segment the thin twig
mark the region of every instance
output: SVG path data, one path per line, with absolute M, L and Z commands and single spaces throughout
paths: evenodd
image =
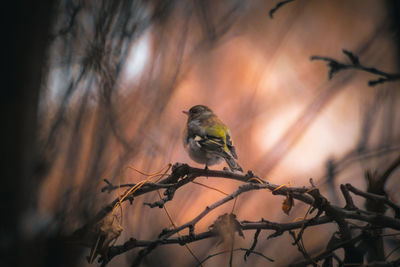
M 258 237 L 261 232 L 261 229 L 257 229 L 254 236 L 252 245 L 251 245 L 250 249 L 246 252 L 244 256 L 244 260 L 247 261 L 247 259 L 251 253 L 252 250 L 253 252 L 256 246 L 258 241 Z
M 222 251 L 214 254 L 208 255 L 205 259 L 200 262 L 203 263 L 211 258 L 222 254 L 228 253 L 232 250 L 225 250 L 227 251 Z M 261 253 L 256 251 L 251 251 L 250 253 L 260 256 L 267 260 L 271 262 L 275 262 L 274 261 L 273 259 L 268 257 Z M 248 252 L 249 250 L 245 248 L 238 248 L 233 250 L 234 251 L 244 251 Z M 197 266 L 199 266 L 198 264 Z
M 304 232 L 307 227 L 328 223 L 334 221 L 338 223 L 343 242 L 351 239 L 350 231 L 346 220 L 351 219 L 373 224 L 376 228 L 389 228 L 400 230 L 400 220 L 385 215 L 358 209 L 357 210 L 347 209 L 330 204 L 328 200 L 320 194 L 319 190 L 315 186 L 309 187 L 293 187 L 270 184 L 260 179 L 251 179 L 256 176 L 250 172 L 246 174 L 234 173 L 226 171 L 205 170 L 191 167 L 185 164 L 175 164 L 170 175 L 164 179 L 153 185 L 145 187 L 145 185 L 132 193 L 131 197 L 161 189 L 157 186 L 168 185 L 164 192 L 171 201 L 175 191 L 179 188 L 192 181 L 197 177 L 203 176 L 232 179 L 245 182 L 235 191 L 205 208 L 202 212 L 189 221 L 172 229 L 164 229 L 156 240 L 137 240 L 132 238 L 120 246 L 113 246 L 109 248 L 107 255 L 107 261 L 102 260 L 105 264 L 114 257 L 120 254 L 137 247 L 143 248 L 138 254 L 135 263 L 139 263 L 143 258 L 159 246 L 169 244 L 178 244 L 183 245 L 216 236 L 216 234 L 211 231 L 195 234 L 195 225 L 213 210 L 236 198 L 243 193 L 258 190 L 269 190 L 274 195 L 279 195 L 286 196 L 290 194 L 296 199 L 318 210 L 317 214 L 314 218 L 290 223 L 276 223 L 263 220 L 256 222 L 244 221 L 240 222 L 240 226 L 241 230 L 254 230 L 261 231 L 263 228 L 276 231 L 267 238 L 273 238 L 278 236 L 287 231 L 299 229 Z M 187 228 L 189 229 L 189 234 L 183 236 L 171 237 L 176 234 Z M 245 251 L 254 249 L 258 239 L 255 236 L 252 247 Z M 306 253 L 300 240 L 298 245 Z M 256 183 L 246 182 L 250 180 Z M 346 184 L 346 189 L 350 190 Z M 264 182 L 261 184 L 256 181 Z
M 307 265 L 312 263 L 313 262 L 317 262 L 330 256 L 331 256 L 334 251 L 345 246 L 345 245 L 354 244 L 359 241 L 362 240 L 363 236 L 362 234 L 359 235 L 351 239 L 337 244 L 330 249 L 329 249 L 314 257 L 309 260 L 306 260 L 302 262 L 291 264 L 290 267 L 294 267 L 307 266 Z
M 267 187 L 269 185 L 267 184 L 260 185 L 258 184 L 245 184 L 241 186 L 236 190 L 236 191 L 220 200 L 207 207 L 197 216 L 190 221 L 174 229 L 170 230 L 163 231 L 163 233 L 159 236 L 166 238 L 167 238 L 180 231 L 191 226 L 193 226 L 210 212 L 216 208 L 235 198 L 239 195 L 246 192 L 259 189 L 263 189 Z
M 311 56 L 310 60 L 322 60 L 328 62 L 328 67 L 330 68 L 329 73 L 329 79 L 333 78 L 333 75 L 343 70 L 350 69 L 358 70 L 366 72 L 380 76 L 380 78 L 374 80 L 370 80 L 368 83 L 369 86 L 373 86 L 387 82 L 395 81 L 400 79 L 400 74 L 394 74 L 388 73 L 372 67 L 367 67 L 362 65 L 359 61 L 358 57 L 351 52 L 343 49 L 343 53 L 351 60 L 351 64 L 343 63 L 336 60 L 332 58 L 320 56 Z
M 274 8 L 269 11 L 269 15 L 272 20 L 273 18 L 273 16 L 275 12 L 283 6 L 291 2 L 296 1 L 294 0 L 284 0 L 286 1 L 281 1 L 277 3 L 277 4 Z
M 395 216 L 396 218 L 400 218 L 400 206 L 396 205 L 395 203 L 391 201 L 386 197 L 382 195 L 379 195 L 367 192 L 362 191 L 356 188 L 350 184 L 346 184 L 346 188 L 353 193 L 360 196 L 365 197 L 363 198 L 374 200 L 372 201 L 382 202 L 386 204 L 390 207 L 395 211 Z
M 297 240 L 299 239 L 296 235 L 294 231 L 289 231 L 289 233 L 292 237 L 294 241 L 293 245 L 294 244 L 296 244 L 298 249 L 302 254 L 305 259 L 311 264 L 314 266 L 317 266 L 316 263 L 315 263 L 307 252 L 304 246 L 303 242 L 298 242 Z M 300 239 L 301 240 L 302 240 L 301 236 Z
M 101 192 L 106 192 L 110 193 L 115 190 L 119 188 L 127 187 L 129 188 L 133 187 L 137 185 L 136 183 L 129 183 L 125 184 L 117 185 L 112 184 L 109 180 L 105 179 L 104 178 L 104 182 L 108 184 L 107 185 L 101 188 Z M 172 187 L 175 184 L 165 184 L 151 183 L 149 182 L 145 184 L 141 187 L 144 188 L 148 187 L 151 188 L 160 189 Z
M 183 245 L 189 243 L 200 241 L 209 238 L 213 237 L 217 237 L 217 233 L 210 230 L 202 233 L 196 234 L 183 235 L 179 237 L 174 237 L 166 239 L 162 238 L 154 240 L 139 240 L 131 238 L 123 244 L 118 246 L 112 246 L 109 250 L 107 255 L 109 260 L 118 255 L 124 253 L 137 247 L 148 247 L 154 244 L 160 245 L 177 244 Z M 301 228 L 305 222 L 300 221 L 289 223 L 277 223 L 264 220 L 259 221 L 260 222 L 241 221 L 240 224 L 242 226 L 242 230 L 246 231 L 249 230 L 256 230 L 260 229 L 265 230 L 274 230 L 276 234 L 271 234 L 268 239 L 276 237 L 282 234 L 287 231 Z M 329 217 L 323 216 L 311 222 L 311 220 L 306 220 L 309 226 L 326 224 L 332 221 Z
M 340 187 L 340 188 L 345 199 L 346 203 L 345 209 L 352 210 L 356 210 L 357 208 L 354 204 L 354 203 L 349 193 L 348 189 L 345 185 L 341 184 Z
M 381 176 L 382 183 L 385 184 L 387 180 L 390 176 L 400 165 L 400 154 L 389 166 Z

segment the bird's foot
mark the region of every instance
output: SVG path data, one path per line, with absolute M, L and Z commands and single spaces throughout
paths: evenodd
M 206 177 L 208 180 L 208 171 L 209 169 L 207 164 L 206 163 L 204 171 L 205 169 L 206 172 Z

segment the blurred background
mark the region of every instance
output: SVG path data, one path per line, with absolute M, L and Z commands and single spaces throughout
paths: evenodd
M 342 49 L 352 51 L 364 65 L 392 73 L 399 73 L 399 27 L 400 9 L 398 1 L 357 0 L 349 1 L 296 0 L 283 6 L 271 18 L 268 13 L 280 1 L 133 1 L 47 0 L 41 7 L 27 3 L 22 7 L 15 5 L 16 21 L 6 57 L 10 73 L 7 78 L 10 85 L 3 92 L 2 116 L 7 126 L 3 132 L 2 145 L 7 152 L 3 157 L 3 177 L 8 178 L 2 189 L 2 201 L 7 218 L 2 224 L 1 245 L 5 255 L 2 266 L 26 266 L 26 260 L 33 266 L 89 266 L 86 260 L 89 250 L 63 242 L 63 238 L 84 224 L 105 205 L 117 197 L 118 192 L 100 192 L 106 178 L 113 183 L 135 183 L 147 178 L 131 168 L 152 174 L 170 163 L 181 162 L 200 167 L 188 157 L 182 146 L 182 133 L 187 117 L 181 112 L 197 104 L 208 105 L 229 127 L 242 167 L 273 183 L 307 187 L 311 177 L 333 204 L 344 205 L 338 185 L 348 182 L 361 189 L 366 189 L 365 170 L 383 172 L 400 151 L 399 82 L 390 82 L 371 87 L 367 82 L 377 76 L 352 70 L 340 71 L 329 81 L 326 62 L 309 60 L 314 55 L 331 57 L 343 62 L 349 62 Z M 163 209 L 152 209 L 142 203 L 159 200 L 155 192 L 135 199 L 132 206 L 125 202 L 121 224 L 123 231 L 116 244 L 121 244 L 130 238 L 151 240 L 171 224 Z M 265 190 L 240 195 L 234 211 L 239 220 L 268 220 L 278 222 L 290 222 L 305 215 L 308 207 L 297 202 L 289 216 L 281 211 L 282 198 Z M 173 201 L 165 205 L 178 226 L 192 219 L 207 206 L 224 197 L 222 193 L 194 184 L 190 184 L 177 191 Z M 262 231 L 256 250 L 276 260 L 271 264 L 253 254 L 245 264 L 241 252 L 234 255 L 234 266 L 285 266 L 302 258 L 288 234 L 266 241 L 271 231 Z M 197 263 L 184 247 L 177 245 L 161 246 L 145 259 L 143 266 L 192 266 Z M 322 251 L 336 228 L 333 224 L 307 229 L 303 239 L 310 255 Z M 225 249 L 214 238 L 189 245 L 199 259 Z M 231 194 L 241 183 L 226 179 L 200 178 L 196 180 Z M 232 210 L 231 202 L 208 214 L 196 227 L 196 232 L 206 231 L 219 215 Z M 395 172 L 386 184 L 388 196 L 399 204 L 399 174 Z M 108 266 L 129 266 L 138 249 L 113 258 Z M 208 260 L 204 266 L 227 266 L 230 257 L 223 255 Z M 249 248 L 255 231 L 246 231 L 244 239 L 237 238 L 235 246 Z M 400 242 L 396 237 L 388 238 L 387 251 Z M 357 205 L 363 206 L 363 199 L 354 198 Z M 225 164 L 210 167 L 221 170 Z

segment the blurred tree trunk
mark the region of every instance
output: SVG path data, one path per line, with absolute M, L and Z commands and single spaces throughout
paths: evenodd
M 42 78 L 42 71 L 45 61 L 47 44 L 49 37 L 52 12 L 53 0 L 35 1 L 21 1 L 8 1 L 3 4 L 2 9 L 3 47 L 2 51 L 5 61 L 2 62 L 4 78 L 1 93 L 1 110 L 0 114 L 2 123 L 1 140 L 2 151 L 1 156 L 1 175 L 2 179 L 1 194 L 2 214 L 0 238 L 0 249 L 3 255 L 0 259 L 0 266 L 34 266 L 41 265 L 39 247 L 25 243 L 26 238 L 21 230 L 21 220 L 26 212 L 34 205 L 38 183 L 33 177 L 33 163 L 35 152 L 36 119 Z
M 400 30 L 399 32 L 400 26 L 400 2 L 396 0 L 388 0 L 387 2 L 389 17 L 390 15 L 391 24 L 393 35 L 393 39 L 395 46 L 395 55 L 397 63 L 397 68 L 399 71 L 400 67 Z
M 400 25 L 400 2 L 397 0 L 387 0 L 387 5 L 389 18 L 391 25 L 390 25 L 393 38 L 394 48 L 393 55 L 395 59 L 396 63 L 397 70 L 392 72 L 398 72 L 400 69 L 400 31 L 399 33 Z M 383 238 L 381 236 L 383 230 L 376 230 L 376 231 L 367 244 L 367 258 L 368 262 L 380 261 L 384 261 L 385 259 Z M 385 188 L 386 181 L 381 181 L 380 175 L 374 175 L 370 173 L 366 173 L 366 178 L 368 182 L 368 186 L 367 191 L 371 193 L 382 195 L 386 195 Z M 368 211 L 375 212 L 384 213 L 384 205 L 382 204 L 371 203 L 371 201 L 367 201 L 366 206 Z M 392 88 L 395 89 L 390 91 L 394 94 L 397 94 L 398 88 Z M 393 114 L 388 114 L 389 116 L 393 116 Z

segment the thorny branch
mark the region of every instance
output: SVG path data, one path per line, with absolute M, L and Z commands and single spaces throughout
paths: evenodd
M 335 59 L 327 57 L 319 56 L 312 56 L 310 60 L 322 60 L 328 62 L 329 71 L 328 75 L 330 80 L 334 75 L 340 71 L 348 69 L 353 69 L 362 71 L 374 74 L 380 77 L 380 78 L 374 80 L 370 80 L 368 83 L 369 86 L 373 86 L 387 82 L 391 82 L 395 81 L 400 80 L 400 74 L 393 74 L 385 72 L 373 67 L 367 67 L 361 64 L 358 57 L 351 52 L 343 49 L 343 53 L 347 56 L 351 63 L 344 63 L 340 62 Z
M 164 190 L 164 198 L 160 201 L 145 204 L 151 207 L 163 207 L 165 202 L 173 200 L 174 194 L 177 190 L 201 176 L 219 178 L 233 179 L 244 183 L 237 190 L 206 207 L 202 212 L 186 223 L 169 229 L 163 229 L 156 240 L 138 240 L 132 237 L 122 245 L 110 246 L 101 256 L 99 260 L 103 267 L 116 256 L 136 248 L 142 248 L 131 266 L 138 266 L 146 256 L 159 246 L 173 244 L 183 245 L 219 236 L 218 232 L 211 230 L 196 234 L 195 229 L 196 224 L 212 211 L 218 207 L 234 199 L 244 193 L 256 190 L 268 190 L 274 195 L 290 196 L 294 199 L 302 202 L 310 206 L 309 213 L 317 209 L 317 213 L 313 218 L 289 223 L 283 223 L 271 222 L 263 219 L 255 222 L 244 220 L 236 223 L 240 227 L 232 231 L 241 231 L 256 230 L 252 246 L 248 249 L 244 249 L 246 258 L 251 254 L 257 253 L 254 250 L 257 243 L 259 234 L 264 230 L 273 230 L 274 232 L 268 236 L 268 239 L 277 237 L 287 232 L 292 233 L 295 241 L 292 245 L 297 245 L 304 255 L 305 261 L 294 266 L 305 266 L 332 257 L 332 253 L 339 248 L 345 248 L 345 256 L 344 263 L 354 263 L 360 260 L 360 257 L 349 257 L 355 249 L 355 244 L 365 237 L 371 228 L 378 229 L 390 228 L 396 230 L 400 230 L 400 220 L 398 216 L 400 206 L 382 196 L 362 191 L 349 184 L 341 185 L 342 193 L 346 202 L 345 208 L 331 204 L 320 192 L 311 179 L 311 187 L 295 187 L 281 186 L 269 183 L 257 177 L 250 171 L 246 174 L 215 170 L 195 168 L 185 164 L 178 163 L 173 166 L 171 174 L 157 183 L 146 183 L 121 201 L 132 200 L 137 196 L 158 190 Z M 339 236 L 338 242 L 322 253 L 316 256 L 309 255 L 306 251 L 302 242 L 303 233 L 308 227 L 335 222 L 338 226 Z M 382 213 L 377 213 L 361 209 L 354 204 L 350 192 L 368 199 L 381 202 L 394 210 L 396 215 L 395 217 Z M 99 221 L 106 216 L 120 199 L 117 198 L 98 213 L 95 219 Z M 357 228 L 362 230 L 363 234 L 353 237 L 353 233 L 348 220 L 357 221 L 361 223 Z M 118 188 L 105 179 L 107 185 L 101 190 L 110 192 Z M 399 163 L 396 159 L 390 166 L 390 170 L 394 171 Z M 189 235 L 178 235 L 185 229 L 189 230 Z M 124 187 L 136 186 L 136 184 L 125 184 Z M 79 231 L 92 227 L 87 225 Z M 297 235 L 292 231 L 299 230 Z

